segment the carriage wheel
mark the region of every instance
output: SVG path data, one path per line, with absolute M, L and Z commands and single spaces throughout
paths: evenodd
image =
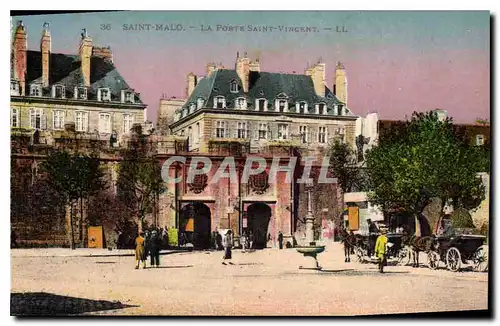
M 452 271 L 455 272 L 459 270 L 460 269 L 462 260 L 461 259 L 461 255 L 459 251 L 456 247 L 453 247 L 449 248 L 446 254 L 446 258 L 447 268 Z
M 364 257 L 363 259 L 364 254 L 362 248 L 358 246 L 356 246 L 355 249 L 355 254 L 357 262 L 362 263 L 364 262 Z
M 428 267 L 431 269 L 435 270 L 438 268 L 440 260 L 440 255 L 435 251 L 429 251 L 428 254 Z
M 488 247 L 484 245 L 480 247 L 479 247 L 474 254 L 473 260 L 474 262 L 474 270 L 479 272 L 483 272 L 487 271 L 488 267 Z
M 409 264 L 411 259 L 410 252 L 410 248 L 407 246 L 405 246 L 398 251 L 397 257 L 397 261 L 398 265 L 403 266 L 405 266 Z

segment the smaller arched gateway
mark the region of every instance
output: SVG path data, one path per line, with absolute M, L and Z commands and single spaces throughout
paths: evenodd
M 247 216 L 247 223 L 246 232 L 252 232 L 254 239 L 254 247 L 257 249 L 261 249 L 266 247 L 267 243 L 267 237 L 269 233 L 270 229 L 269 227 L 272 215 L 272 210 L 270 206 L 264 203 L 254 203 L 249 205 L 246 212 Z
M 194 245 L 194 249 L 208 249 L 211 245 L 211 212 L 208 206 L 200 202 L 194 202 L 187 204 L 181 208 L 179 216 L 179 221 L 180 233 L 185 232 L 187 238 L 186 240 Z

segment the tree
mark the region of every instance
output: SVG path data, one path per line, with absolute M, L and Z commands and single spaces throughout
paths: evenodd
M 103 173 L 100 166 L 100 162 L 97 157 L 79 153 L 71 154 L 65 151 L 54 151 L 49 154 L 42 165 L 42 171 L 46 173 L 46 176 L 49 187 L 62 196 L 65 201 L 67 206 L 70 206 L 70 245 L 73 250 L 74 248 L 73 221 L 73 205 L 79 201 L 80 205 L 80 213 L 81 225 L 80 232 L 82 241 L 84 241 L 83 231 L 85 223 L 83 213 L 83 201 L 105 187 L 106 183 L 103 178 Z
M 346 143 L 342 143 L 336 140 L 335 143 L 329 148 L 330 164 L 331 170 L 338 181 L 343 193 L 351 192 L 355 185 L 359 187 L 360 175 L 360 170 L 357 164 L 356 154 Z
M 117 183 L 118 193 L 118 198 L 125 204 L 134 220 L 136 220 L 140 230 L 144 221 L 145 215 L 155 209 L 157 197 L 164 191 L 164 183 L 161 176 L 161 166 L 154 156 L 150 155 L 144 142 L 141 141 L 141 136 L 130 148 L 124 151 L 122 160 L 119 166 Z
M 387 138 L 377 146 L 367 153 L 367 172 L 373 189 L 369 194 L 370 201 L 381 206 L 385 211 L 390 210 L 406 211 L 418 217 L 432 197 L 438 197 L 444 202 L 452 200 L 454 207 L 470 209 L 478 206 L 480 202 L 484 197 L 484 188 L 477 174 L 486 165 L 484 161 L 485 157 L 476 155 L 476 149 L 464 145 L 455 137 L 451 118 L 440 122 L 436 113 L 431 111 L 427 113 L 413 113 L 411 120 L 404 124 L 404 133 L 398 133 L 398 137 Z

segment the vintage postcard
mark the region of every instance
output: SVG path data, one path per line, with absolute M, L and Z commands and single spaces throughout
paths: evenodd
M 97 12 L 11 15 L 10 105 L 11 175 L 10 193 L 11 285 L 10 315 L 15 316 L 345 316 L 457 312 L 461 315 L 489 316 L 488 280 L 491 140 L 490 121 L 490 11 L 117 11 Z

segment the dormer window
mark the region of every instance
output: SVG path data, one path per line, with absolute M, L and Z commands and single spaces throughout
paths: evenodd
M 238 93 L 238 82 L 236 80 L 232 80 L 230 83 L 230 92 L 233 93 Z
M 129 90 L 122 90 L 122 102 L 125 103 L 134 103 L 134 92 Z
M 342 116 L 343 115 L 344 115 L 343 105 L 338 105 L 338 115 Z
M 288 104 L 287 100 L 280 100 L 282 99 L 276 101 L 276 103 L 277 111 L 282 112 L 288 112 Z
M 204 103 L 204 99 L 202 98 L 198 98 L 197 101 L 197 108 L 200 109 L 202 108 Z
M 98 91 L 98 101 L 109 101 L 111 100 L 111 96 L 109 88 L 99 88 Z
M 261 111 L 259 112 L 267 111 L 267 100 L 263 98 L 259 98 L 261 99 L 256 99 L 256 111 Z
M 83 86 L 79 86 L 81 87 L 75 87 L 75 92 L 74 97 L 75 99 L 86 100 L 87 98 L 87 88 Z
M 52 97 L 55 98 L 65 98 L 65 86 L 63 85 L 53 85 L 52 88 Z
M 325 103 L 320 103 L 318 104 L 317 105 L 316 114 L 322 115 L 326 114 L 326 107 Z
M 214 98 L 214 108 L 224 108 L 226 107 L 225 98 L 222 96 L 218 96 Z
M 307 103 L 302 101 L 297 104 L 298 107 L 297 111 L 298 113 L 303 114 L 308 113 L 308 108 Z
M 10 86 L 11 95 L 15 95 L 16 96 L 20 95 L 19 88 L 19 82 L 15 80 L 12 80 Z
M 43 96 L 42 95 L 42 89 L 40 84 L 34 84 L 30 85 L 30 96 L 39 97 Z
M 189 114 L 193 113 L 194 112 L 196 108 L 196 104 L 194 103 L 190 103 L 189 108 Z
M 246 109 L 247 106 L 246 99 L 241 97 L 239 98 L 237 98 L 235 102 L 235 108 L 240 109 Z

